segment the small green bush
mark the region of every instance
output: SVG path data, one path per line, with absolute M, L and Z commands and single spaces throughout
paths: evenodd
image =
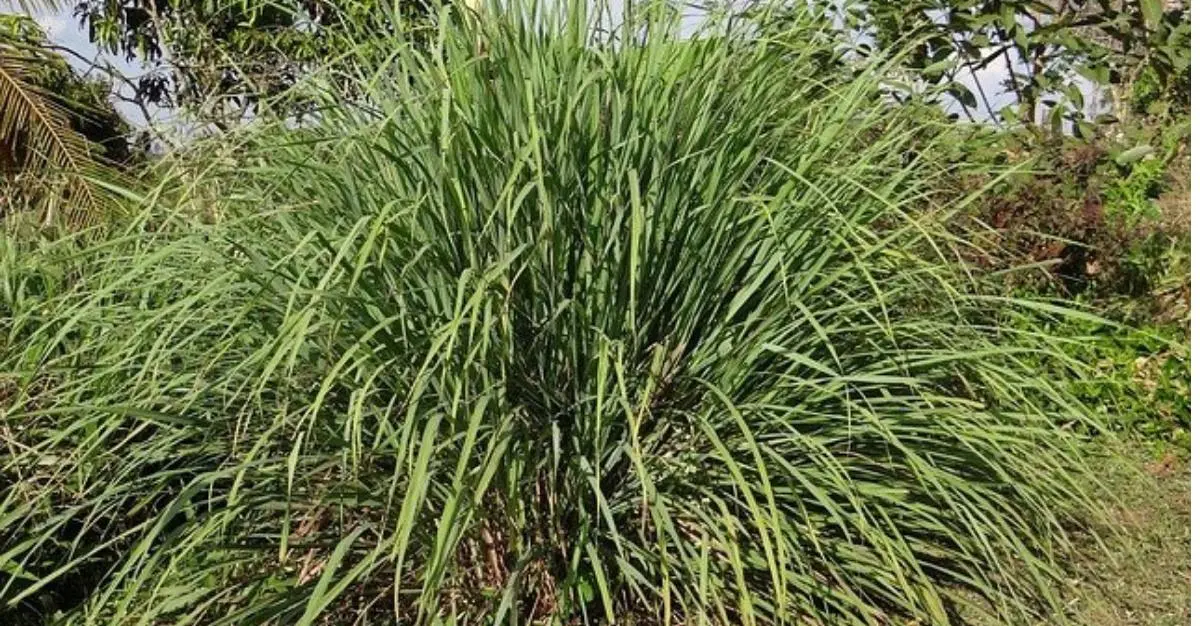
M 618 623 L 952 623 L 958 594 L 980 597 L 1009 623 L 1060 617 L 1056 555 L 1088 505 L 1076 483 L 1085 479 L 1062 421 L 1085 418 L 1045 375 L 1063 354 L 1054 336 L 1001 320 L 1067 311 L 984 295 L 969 267 L 955 259 L 944 224 L 960 204 L 939 205 L 952 135 L 944 123 L 877 96 L 886 65 L 827 72 L 831 46 L 804 19 L 757 37 L 750 28 L 680 40 L 675 21 L 653 14 L 605 39 L 576 11 L 498 11 L 482 22 L 445 16 L 429 50 L 389 41 L 387 62 L 364 67 L 362 100 L 330 103 L 306 126 L 267 125 L 245 137 L 234 164 L 202 175 L 216 206 L 208 218 L 189 217 L 194 179 L 146 192 L 146 216 L 80 248 L 71 243 L 37 252 L 40 264 L 62 268 L 62 282 L 39 297 L 8 298 L 0 372 L 5 457 L 0 465 L 0 595 L 9 619 L 85 624 Z
M 1186 450 L 1190 440 L 1190 402 L 1189 349 L 1180 329 L 1174 324 L 1146 324 L 1136 327 L 1107 323 L 1102 324 L 1074 321 L 1069 329 L 1056 329 L 1059 334 L 1072 334 L 1084 338 L 1066 350 L 1074 359 L 1093 368 L 1096 375 L 1081 377 L 1071 368 L 1056 368 L 1068 393 L 1094 409 L 1097 419 L 1112 431 L 1124 433 L 1134 438 L 1174 445 L 1176 449 Z
M 986 262 L 991 268 L 1011 270 L 1040 264 L 1043 273 L 1015 272 L 1010 286 L 1014 290 L 1083 298 L 1094 306 L 1114 312 L 1136 301 L 1142 320 L 1165 317 L 1170 293 L 1186 282 L 1189 247 L 1186 183 L 1188 150 L 1183 136 L 1187 123 L 1144 120 L 1123 125 L 1105 137 L 1086 142 L 1065 137 L 1049 138 L 1021 131 L 983 133 L 983 140 L 970 140 L 967 161 L 995 160 L 994 167 L 1016 168 L 1018 172 L 986 191 L 969 216 L 991 226 Z M 972 190 L 993 173 L 962 176 L 961 186 Z

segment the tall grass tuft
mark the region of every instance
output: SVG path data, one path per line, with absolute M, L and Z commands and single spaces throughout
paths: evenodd
M 241 138 L 232 167 L 219 159 L 129 199 L 147 207 L 141 219 L 110 227 L 100 241 L 0 247 L 0 441 L 0 614 L 31 623 L 112 624 L 799 624 L 953 623 L 957 596 L 972 595 L 1011 623 L 1059 617 L 1057 552 L 1068 544 L 1073 514 L 1085 509 L 1070 439 L 1056 424 L 1074 409 L 1030 362 L 1059 358 L 1051 339 L 1009 329 L 1013 304 L 981 293 L 971 269 L 954 258 L 943 223 L 959 205 L 938 196 L 947 128 L 877 94 L 888 63 L 846 68 L 814 18 L 797 14 L 763 29 L 728 20 L 687 39 L 666 11 L 651 11 L 606 36 L 582 10 L 492 8 L 481 17 L 445 10 L 427 44 L 369 43 L 358 100 L 332 101 L 303 125 L 264 125 Z

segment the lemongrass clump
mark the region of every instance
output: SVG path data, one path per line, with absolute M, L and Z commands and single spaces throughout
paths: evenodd
M 771 20 L 772 28 L 738 28 L 735 20 L 687 39 L 659 12 L 608 37 L 578 8 L 559 11 L 506 8 L 475 17 L 445 13 L 434 36 L 366 43 L 359 100 L 333 102 L 302 125 L 262 125 L 238 148 L 236 166 L 204 172 L 218 224 L 164 215 L 164 203 L 190 206 L 189 185 L 146 195 L 147 219 L 97 242 L 39 252 L 45 263 L 65 266 L 62 291 L 7 299 L 0 373 L 4 442 L 0 598 L 13 616 L 63 610 L 71 623 L 325 624 L 448 623 L 950 623 L 955 593 L 972 592 L 1012 622 L 1055 615 L 1056 551 L 1065 539 L 1064 516 L 1081 508 L 1069 439 L 1055 427 L 1057 412 L 1071 409 L 1028 358 L 1056 359 L 1052 340 L 1030 340 L 1003 325 L 1005 302 L 975 293 L 941 226 L 954 207 L 933 205 L 943 171 L 944 123 L 878 96 L 887 63 L 847 69 L 810 16 Z

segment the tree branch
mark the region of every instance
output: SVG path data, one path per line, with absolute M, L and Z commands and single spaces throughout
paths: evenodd
M 89 59 L 78 52 L 68 47 L 56 44 L 46 43 L 42 47 L 46 49 L 70 56 L 87 65 L 90 69 L 97 69 L 102 71 L 111 79 L 118 81 L 133 90 L 134 96 L 124 96 L 117 90 L 110 95 L 123 101 L 137 106 L 145 121 L 146 128 L 160 141 L 168 145 L 174 144 L 167 140 L 154 125 L 152 116 L 143 99 L 136 96 L 138 90 L 137 86 L 130 78 L 106 61 L 102 64 L 96 59 Z

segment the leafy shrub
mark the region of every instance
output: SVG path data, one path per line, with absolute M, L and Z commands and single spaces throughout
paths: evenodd
M 1065 349 L 1074 362 L 1084 364 L 1090 375 L 1080 376 L 1080 369 L 1066 365 L 1067 361 L 1053 364 L 1046 373 L 1058 380 L 1067 393 L 1093 409 L 1097 418 L 1109 431 L 1122 433 L 1137 439 L 1170 444 L 1174 450 L 1186 450 L 1190 440 L 1190 351 L 1182 331 L 1175 323 L 1143 324 L 1138 326 L 1074 319 L 1069 321 L 1059 320 L 1038 327 L 1037 331 L 1079 337 Z
M 1107 309 L 1135 299 L 1142 306 L 1144 319 L 1157 316 L 1172 298 L 1168 296 L 1180 287 L 1179 278 L 1185 276 L 1188 253 L 1188 218 L 1184 175 L 1189 160 L 1184 136 L 1187 121 L 1165 125 L 1155 122 L 1125 125 L 1101 141 L 1082 141 L 1060 137 L 1050 140 L 1041 135 L 1018 132 L 996 137 L 994 132 L 977 145 L 974 161 L 995 155 L 996 167 L 1018 168 L 1018 173 L 985 192 L 975 216 L 993 229 L 989 249 L 997 254 L 987 259 L 993 268 L 1013 268 L 1041 264 L 1046 281 L 1026 271 L 1012 287 L 1068 296 L 1085 295 L 1088 300 Z M 980 185 L 981 176 L 964 178 L 966 188 Z
M 975 293 L 969 268 L 952 259 L 943 225 L 958 206 L 938 206 L 950 129 L 876 97 L 882 66 L 848 80 L 816 71 L 830 54 L 803 20 L 762 39 L 740 31 L 679 41 L 674 22 L 654 13 L 610 39 L 597 38 L 578 12 L 510 12 L 455 26 L 445 15 L 431 51 L 395 42 L 391 63 L 364 67 L 364 100 L 332 103 L 308 128 L 266 127 L 248 137 L 235 167 L 215 166 L 205 180 L 221 188 L 212 225 L 183 220 L 192 186 L 146 193 L 147 217 L 79 250 L 38 253 L 79 270 L 58 295 L 13 300 L 3 331 L 22 340 L 0 354 L 4 439 L 0 595 L 13 621 L 62 611 L 68 623 L 562 623 L 877 623 L 897 617 L 949 624 L 957 592 L 973 592 L 1012 623 L 1061 615 L 1054 586 L 1069 524 L 1089 508 L 1076 485 L 1083 476 L 1059 419 L 1086 419 L 1047 379 L 1043 364 L 1062 357 L 1059 341 L 1026 325 L 996 323 L 1048 309 Z
M 1189 161 L 1183 123 L 1165 116 L 1138 118 L 1113 128 L 1100 141 L 1088 143 L 1030 133 L 1005 133 L 1001 143 L 993 132 L 969 152 L 994 156 L 994 167 L 1020 167 L 1021 171 L 987 190 L 976 210 L 967 214 L 990 225 L 981 262 L 1008 274 L 1007 291 L 1033 298 L 1064 297 L 1120 323 L 1079 320 L 1038 323 L 1035 331 L 1083 338 L 1066 349 L 1074 362 L 1084 365 L 1084 373 L 1074 366 L 1050 367 L 1050 375 L 1061 381 L 1062 389 L 1093 409 L 1106 428 L 1168 443 L 1186 444 L 1191 430 L 1186 322 L 1189 317 L 1189 207 L 1186 176 Z M 964 176 L 968 187 L 978 185 L 985 175 Z

